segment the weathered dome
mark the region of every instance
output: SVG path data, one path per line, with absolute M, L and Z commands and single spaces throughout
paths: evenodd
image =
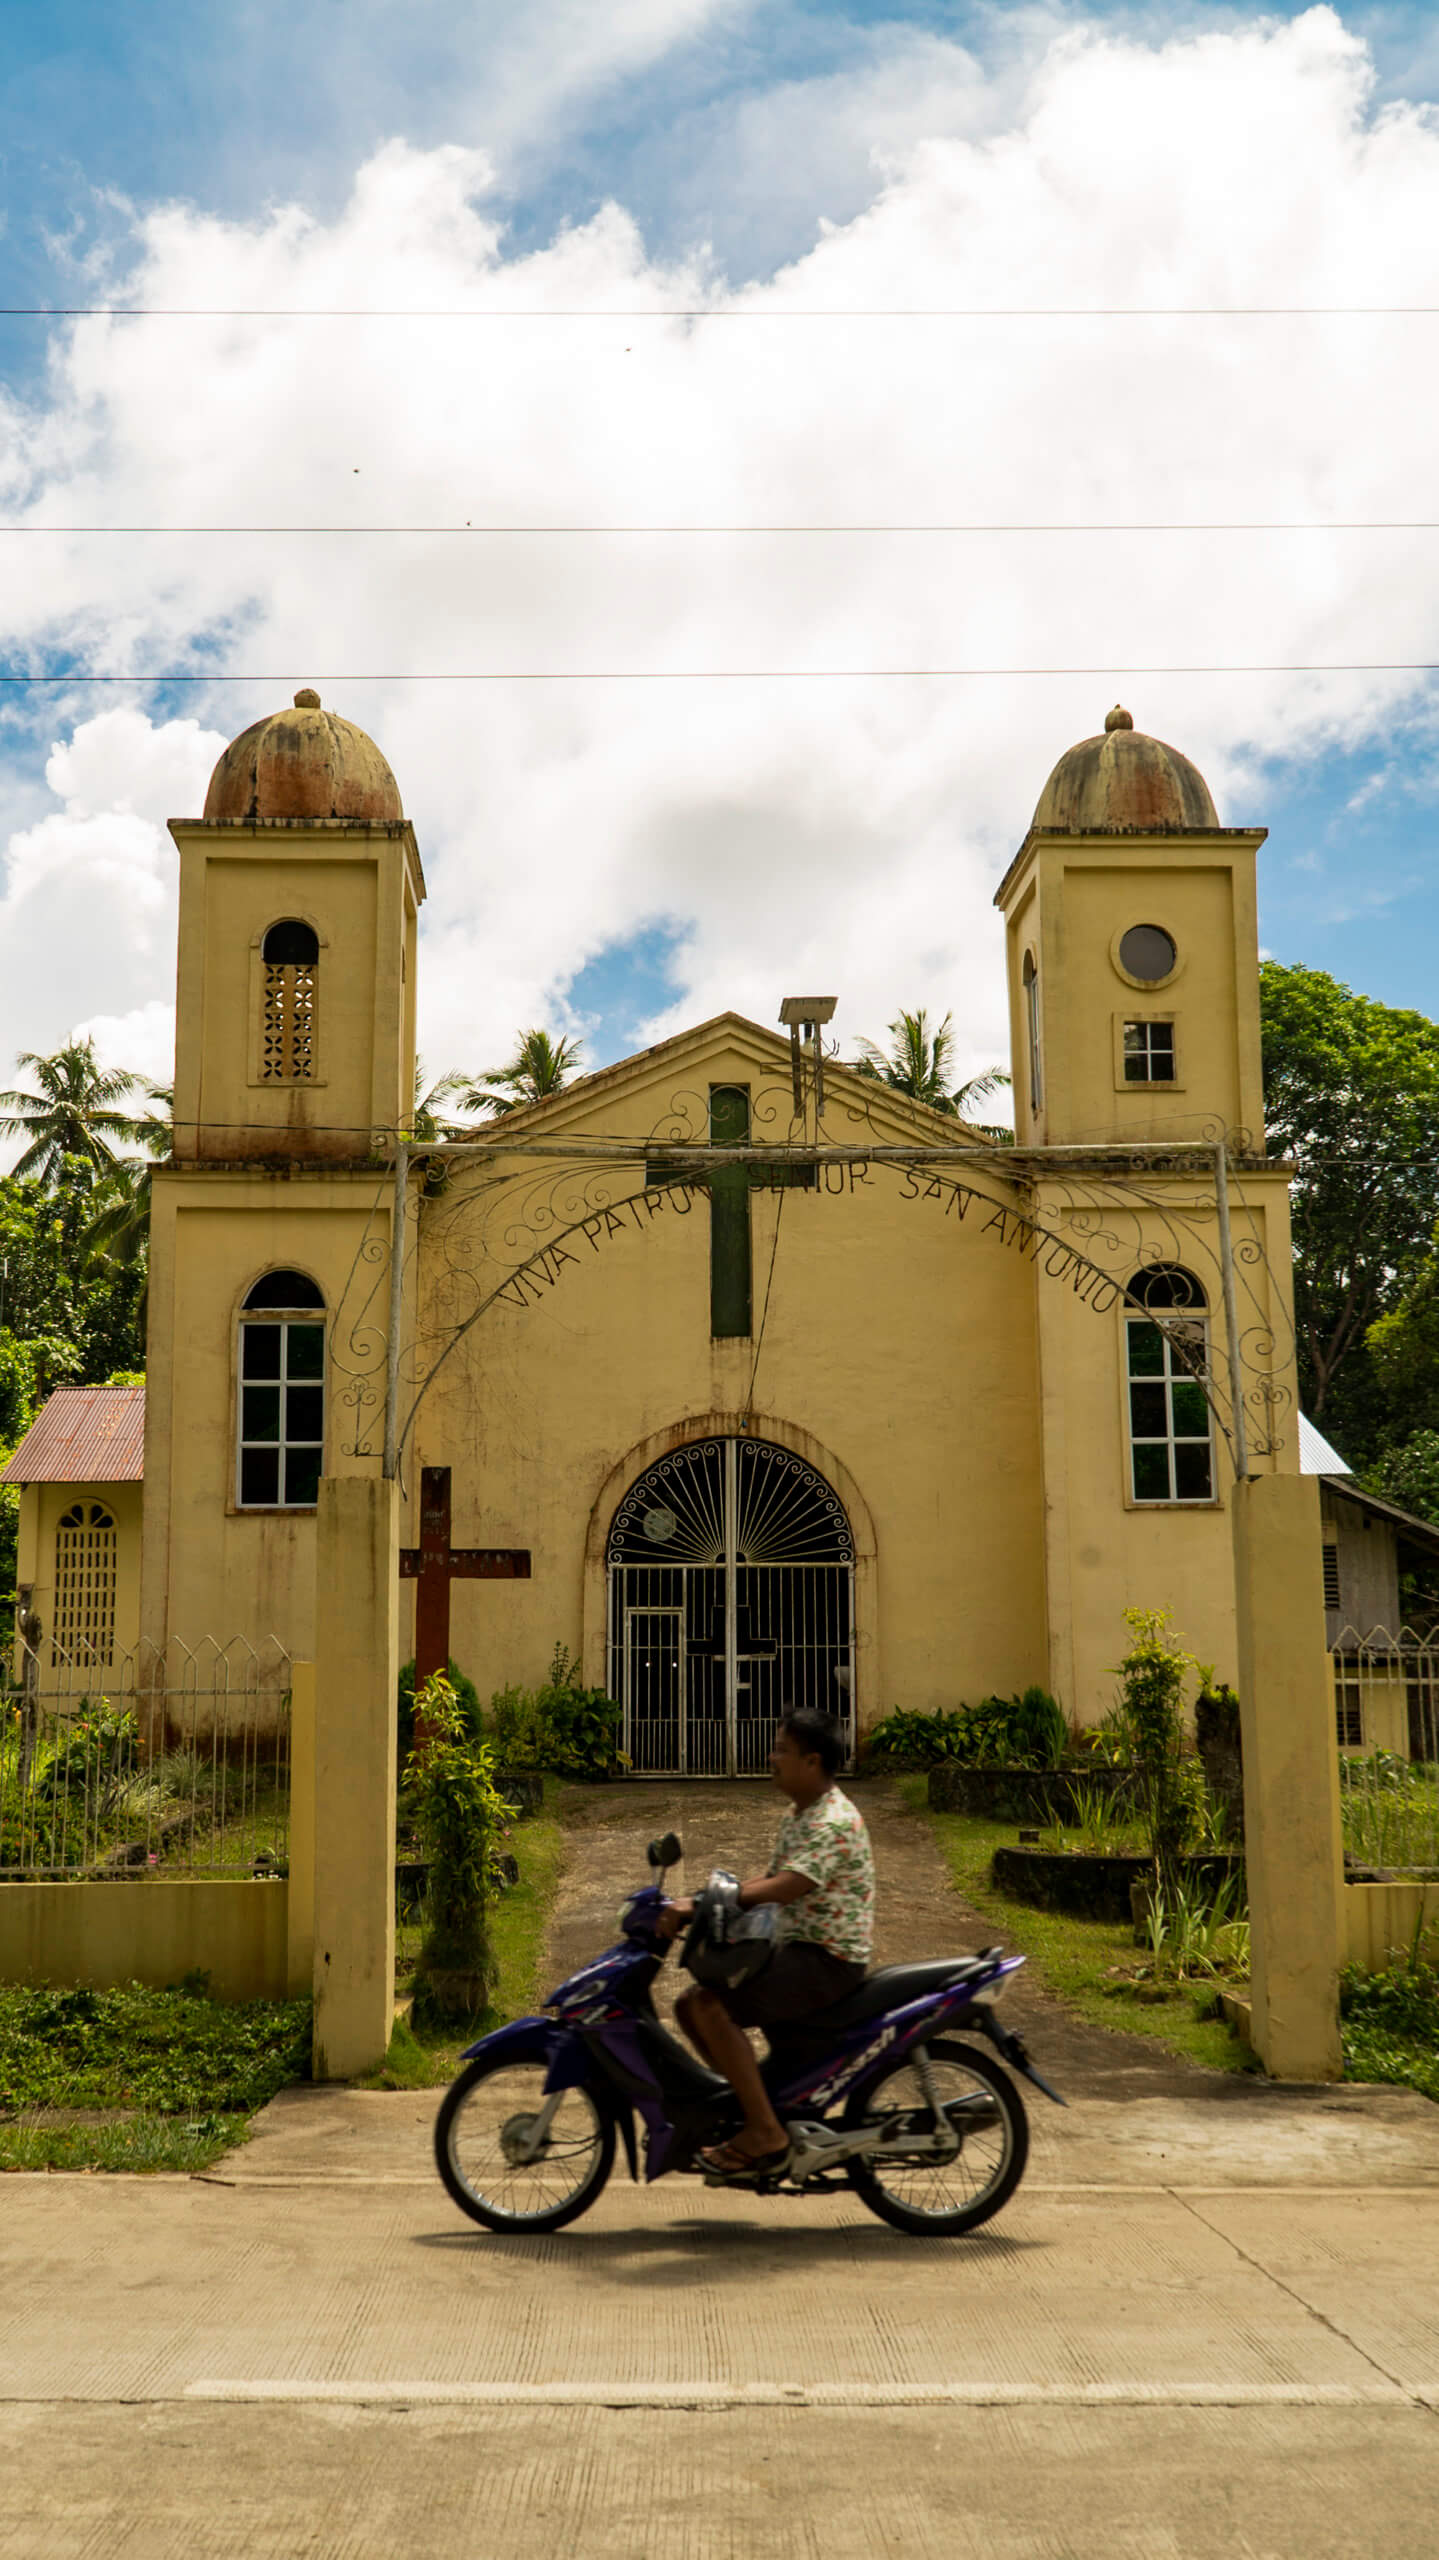
M 303 819 L 336 818 L 378 822 L 401 821 L 403 813 L 398 785 L 388 763 L 371 738 L 355 724 L 321 707 L 319 695 L 308 687 L 296 694 L 293 705 L 255 723 L 227 746 L 211 776 L 204 807 L 205 820 L 239 822 L 270 818 Z
M 1172 747 L 1135 729 L 1130 712 L 1117 705 L 1106 717 L 1104 734 L 1081 741 L 1060 757 L 1043 789 L 1032 820 L 1036 829 L 1090 832 L 1137 830 L 1200 830 L 1217 828 L 1219 821 L 1208 787 L 1195 765 Z

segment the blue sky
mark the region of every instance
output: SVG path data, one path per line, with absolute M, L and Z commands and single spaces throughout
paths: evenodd
M 276 297 L 311 298 L 336 273 L 363 299 L 377 235 L 356 213 L 358 173 L 380 166 L 388 222 L 427 298 L 462 222 L 441 165 L 447 146 L 490 160 L 469 196 L 498 232 L 484 275 L 530 274 L 613 203 L 631 230 L 573 269 L 585 294 L 736 288 L 816 256 L 839 296 L 898 299 L 933 249 L 941 284 L 974 297 L 1002 264 L 1014 300 L 1079 300 L 1087 264 L 1055 265 L 1038 198 L 1053 156 L 1054 101 L 1097 81 L 1185 105 L 1177 42 L 1200 33 L 1236 48 L 1294 21 L 1297 46 L 1264 57 L 1295 122 L 1243 181 L 1268 196 L 1269 247 L 1246 270 L 1244 233 L 1206 264 L 1203 207 L 1164 204 L 1162 174 L 1142 182 L 1093 255 L 1110 297 L 1128 221 L 1144 300 L 1305 298 L 1439 300 L 1439 211 L 1419 108 L 1439 100 L 1439 16 L 1425 9 L 1284 10 L 747 5 L 747 0 L 312 1 L 309 7 L 4 6 L 0 132 L 0 303 L 76 302 L 131 288 L 156 301 L 211 275 L 217 301 L 248 297 L 252 247 L 277 205 L 301 206 L 317 240 L 262 268 Z M 822 806 L 826 735 L 808 701 L 514 714 L 488 702 L 445 712 L 352 686 L 343 705 L 382 733 L 434 852 L 432 1062 L 541 1012 L 582 1027 L 598 1060 L 725 998 L 768 1011 L 768 973 L 810 957 L 852 990 L 847 1036 L 916 999 L 954 1008 L 976 1065 L 998 1044 L 986 897 L 1055 753 L 1123 691 L 1146 724 L 1200 751 L 1230 819 L 1266 822 L 1262 939 L 1392 1001 L 1439 1011 L 1439 900 L 1432 684 L 1268 688 L 1101 678 L 1007 689 L 997 725 L 971 691 L 937 710 L 932 687 L 836 702 L 847 754 L 871 751 Z M 901 590 L 893 561 L 846 548 L 801 597 L 790 551 L 751 577 L 740 554 L 711 581 L 663 566 L 648 628 L 636 598 L 657 554 L 576 554 L 563 579 L 483 553 L 488 663 L 591 658 L 615 629 L 635 658 L 819 658 L 1085 663 L 1439 658 L 1426 600 L 1439 536 L 1326 538 L 1318 551 L 1274 550 L 1246 587 L 1229 546 L 1135 551 L 1129 612 L 1074 609 L 1095 551 L 1055 551 L 1052 647 L 1041 601 L 1010 617 L 1003 575 L 962 632 Z M 0 739 L 0 846 L 11 843 L 0 957 L 34 993 L 25 1036 L 61 1037 L 67 1005 L 163 1052 L 169 915 L 164 843 L 134 849 L 146 930 L 44 992 L 25 956 L 45 865 L 82 900 L 109 806 L 155 832 L 162 802 L 263 699 L 139 690 L 124 697 L 149 726 L 78 732 L 105 704 L 93 693 L 9 706 Z M 1436 514 L 1426 443 L 1400 424 L 1393 383 L 1431 417 L 1439 322 L 1415 322 L 1378 348 L 1256 328 L 1204 358 L 1257 420 L 1208 481 L 1190 456 L 1133 497 L 1141 514 Z M 1061 395 L 1027 481 L 1006 483 L 957 397 L 954 486 L 908 455 L 916 407 L 949 395 L 872 337 L 828 397 L 874 413 L 823 496 L 849 517 L 1114 514 L 1126 496 L 1068 448 L 1107 439 L 1102 409 Z M 11 506 L 157 512 L 189 475 L 213 512 L 239 475 L 187 473 L 182 436 L 145 486 L 143 404 L 115 352 L 90 362 L 62 332 L 0 320 L 0 358 L 25 454 Z M 306 574 L 207 581 L 209 556 L 148 587 L 134 617 L 143 663 L 219 663 L 257 647 L 276 672 L 355 659 L 353 609 L 328 634 L 304 621 Z M 459 439 L 426 483 L 404 454 L 404 419 L 352 464 L 319 439 L 282 512 L 509 509 L 525 419 L 490 437 L 487 383 L 444 395 L 476 403 L 474 483 Z M 779 479 L 743 372 L 731 430 L 703 446 L 715 381 L 683 391 L 693 452 L 664 501 L 687 521 L 800 504 L 804 474 Z M 62 607 L 32 595 L 5 634 L 8 660 L 98 666 L 130 616 L 121 576 L 92 577 L 87 554 Z M 630 476 L 603 369 L 628 351 L 592 339 L 568 355 L 577 420 L 603 414 L 616 451 L 611 479 L 562 453 L 551 478 L 559 511 L 636 513 L 647 483 Z M 1314 132 L 1319 195 L 1331 150 L 1374 228 L 1359 284 L 1319 245 L 1305 266 L 1303 196 L 1283 203 L 1284 165 Z M 474 652 L 448 567 L 392 585 L 365 663 L 404 625 L 412 665 Z M 170 341 L 152 395 L 171 420 L 193 393 L 196 340 Z M 1125 432 L 1142 453 L 1145 350 L 1116 340 Z M 1342 418 L 1287 454 L 1281 388 L 1297 352 L 1296 401 Z M 770 891 L 793 846 L 793 901 L 762 931 L 735 923 L 736 903 Z M 1399 116 L 1408 160 L 1382 201 L 1373 198 L 1376 139 Z M 291 414 L 237 370 L 235 398 L 283 446 Z M 1343 107 L 1344 44 L 1369 48 L 1363 101 Z M 960 594 L 975 554 L 940 547 L 934 573 Z M 415 442 L 434 443 L 426 370 L 416 363 Z M 966 272 L 966 220 L 1002 226 Z M 882 198 L 893 242 L 873 264 L 869 222 Z M 477 831 L 466 753 L 494 792 Z M 1162 352 L 1180 385 L 1193 337 Z M 956 362 L 1004 366 L 1004 353 L 967 346 Z M 835 410 L 810 430 L 829 465 Z M 536 389 L 548 430 L 567 395 Z M 682 397 L 656 362 L 653 403 Z M 898 376 L 887 419 L 874 370 Z M 1375 364 L 1367 414 L 1354 377 Z M 158 250 L 153 216 L 179 209 Z

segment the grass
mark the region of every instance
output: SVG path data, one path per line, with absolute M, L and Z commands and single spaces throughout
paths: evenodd
M 490 1908 L 489 1931 L 498 1974 L 489 2006 L 472 2021 L 447 2036 L 415 2030 L 406 2017 L 397 2020 L 384 2064 L 357 2085 L 385 2089 L 430 2087 L 446 2084 L 456 2073 L 462 2048 L 500 2025 L 534 2011 L 548 1986 L 540 1978 L 545 1936 L 563 1862 L 564 1834 L 555 1809 L 560 1781 L 546 1777 L 544 1810 L 515 1825 L 509 1844 L 519 1866 L 519 1882 L 504 1891 Z M 416 1924 L 398 1931 L 397 1981 L 402 1994 L 414 1969 L 424 1931 Z
M 286 2083 L 309 2075 L 309 2002 L 225 2004 L 209 1998 L 201 1976 L 180 1985 L 163 1991 L 136 1984 L 109 1990 L 0 1986 L 0 2169 L 192 2170 L 207 2165 L 243 2138 L 250 2116 Z
M 909 1807 L 929 1822 L 958 1892 L 985 1918 L 1018 1943 L 1036 1979 L 1089 2022 L 1143 2036 L 1190 2061 L 1232 2072 L 1254 2068 L 1252 2058 L 1224 2023 L 1200 2011 L 1213 2005 L 1213 1995 L 1185 1985 L 1161 2001 L 1119 1973 L 1143 1959 L 1128 1927 L 1033 1908 L 997 1892 L 989 1877 L 995 1847 L 1014 1843 L 1014 1825 L 961 1814 L 930 1812 L 924 1776 L 901 1776 L 895 1781 Z

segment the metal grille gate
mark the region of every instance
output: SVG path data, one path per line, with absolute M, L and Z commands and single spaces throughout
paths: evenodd
M 786 1707 L 809 1703 L 837 1716 L 852 1748 L 853 1545 L 844 1506 L 823 1478 L 794 1454 L 762 1440 L 734 1438 L 693 1443 L 661 1460 L 633 1485 L 614 1515 L 609 1550 L 611 1692 L 623 1702 L 625 1747 L 638 1774 L 763 1775 L 779 1716 Z

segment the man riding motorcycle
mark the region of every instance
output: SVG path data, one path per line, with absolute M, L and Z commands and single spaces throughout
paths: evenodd
M 732 2139 L 699 2156 L 708 2176 L 732 2184 L 748 2184 L 785 2170 L 791 2147 L 761 2078 L 757 2057 L 744 2030 L 804 2024 L 857 1989 L 868 1968 L 872 1947 L 875 1888 L 872 1852 L 863 1817 L 834 1781 L 843 1759 L 842 1739 L 833 1721 L 816 1708 L 797 1707 L 782 1717 L 769 1758 L 771 1777 L 790 1801 L 767 1873 L 741 1882 L 736 1899 L 740 1910 L 779 1905 L 776 1951 L 754 1978 L 731 1990 L 695 1984 L 676 2002 L 676 2018 L 703 2059 L 728 2079 L 743 2109 L 744 2126 Z M 696 1914 L 694 1897 L 671 1904 L 661 1923 L 663 1935 L 673 1938 Z

